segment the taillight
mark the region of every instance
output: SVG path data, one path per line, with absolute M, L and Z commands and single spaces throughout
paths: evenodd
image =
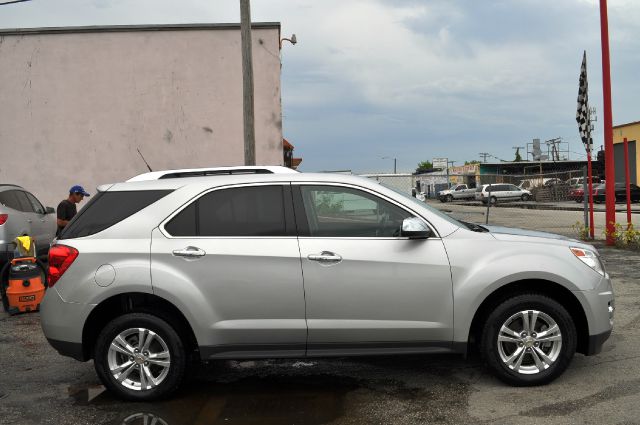
M 74 261 L 77 257 L 79 253 L 77 249 L 64 245 L 52 245 L 49 251 L 49 256 L 48 265 L 49 263 L 47 278 L 49 287 L 52 287 L 62 276 Z
M 8 214 L 0 214 L 0 225 L 1 225 L 5 224 L 8 219 Z

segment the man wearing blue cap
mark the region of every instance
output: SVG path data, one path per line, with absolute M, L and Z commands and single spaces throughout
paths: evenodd
M 77 213 L 76 204 L 82 201 L 85 196 L 90 196 L 90 194 L 86 192 L 82 186 L 78 185 L 75 185 L 69 189 L 69 197 L 61 202 L 60 203 L 57 208 L 57 228 L 56 237 L 58 237 L 62 230 Z

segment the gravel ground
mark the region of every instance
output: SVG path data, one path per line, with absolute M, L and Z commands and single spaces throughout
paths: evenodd
M 7 424 L 223 424 L 416 424 L 435 423 L 448 424 L 471 423 L 496 424 L 640 424 L 640 253 L 602 247 L 601 252 L 614 281 L 617 308 L 615 329 L 600 355 L 589 357 L 577 355 L 566 373 L 550 385 L 533 388 L 515 388 L 507 386 L 490 376 L 477 359 L 464 359 L 458 356 L 420 356 L 349 358 L 318 360 L 219 361 L 203 366 L 197 376 L 172 400 L 154 403 L 127 403 L 116 400 L 100 386 L 91 362 L 81 363 L 58 355 L 47 343 L 42 334 L 37 313 L 12 317 L 0 312 L 0 424 Z

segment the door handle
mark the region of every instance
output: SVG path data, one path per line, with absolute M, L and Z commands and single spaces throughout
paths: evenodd
M 29 223 L 32 223 L 32 220 L 31 219 L 27 219 L 28 224 Z
M 324 251 L 319 254 L 311 254 L 307 256 L 308 260 L 321 262 L 322 263 L 337 263 L 342 261 L 342 257 L 339 255 L 329 251 Z
M 198 258 L 203 256 L 207 254 L 206 253 L 205 251 L 196 247 L 190 246 L 183 249 L 177 250 L 175 250 L 172 252 L 174 256 L 188 258 Z

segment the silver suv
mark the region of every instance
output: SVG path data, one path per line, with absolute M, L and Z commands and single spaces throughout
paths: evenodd
M 57 228 L 55 210 L 51 207 L 44 207 L 34 195 L 19 186 L 10 184 L 0 184 L 0 267 L 8 259 L 13 258 L 14 247 L 10 244 L 19 236 L 28 235 L 34 238 L 38 256 L 46 255 L 50 244 L 54 238 Z
M 121 398 L 146 401 L 171 394 L 179 385 L 191 367 L 197 360 L 425 353 L 467 353 L 473 346 L 481 353 L 489 368 L 506 383 L 522 386 L 545 384 L 562 374 L 577 351 L 587 355 L 599 353 L 613 326 L 614 297 L 611 282 L 594 247 L 556 235 L 459 222 L 404 194 L 362 177 L 330 174 L 278 173 L 158 179 L 119 183 L 98 188 L 98 193 L 76 216 L 50 249 L 49 289 L 42 306 L 42 328 L 51 345 L 62 354 L 84 361 L 92 359 L 102 383 Z

